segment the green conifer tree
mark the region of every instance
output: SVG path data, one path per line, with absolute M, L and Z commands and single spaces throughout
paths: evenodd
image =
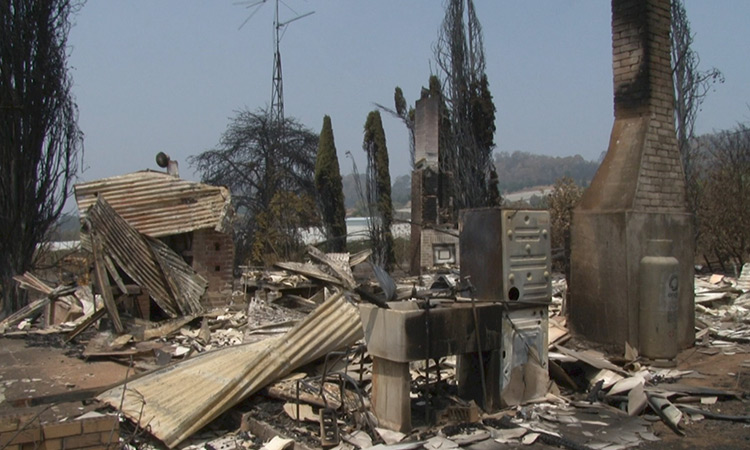
M 346 248 L 346 229 L 344 199 L 342 181 L 332 128 L 331 120 L 329 116 L 325 114 L 319 142 L 315 168 L 315 184 L 319 208 L 321 213 L 322 222 L 327 241 L 327 249 L 334 252 L 343 252 Z
M 393 221 L 393 214 L 391 198 L 391 183 L 389 169 L 389 161 L 385 135 L 379 111 L 375 110 L 369 113 L 365 125 L 363 147 L 368 157 L 367 178 L 367 196 L 371 211 L 370 237 L 373 245 L 373 257 L 376 263 L 389 270 L 395 262 L 393 239 L 391 228 Z

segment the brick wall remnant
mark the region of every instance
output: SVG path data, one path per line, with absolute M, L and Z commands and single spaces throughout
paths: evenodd
M 106 415 L 76 419 L 50 423 L 41 423 L 36 413 L 6 413 L 0 416 L 0 448 L 7 450 L 40 449 L 50 450 L 97 449 L 114 449 L 119 448 L 119 422 L 116 415 Z
M 457 225 L 441 215 L 441 211 L 445 210 L 451 200 L 447 194 L 450 177 L 439 169 L 440 114 L 441 100 L 436 96 L 426 96 L 416 102 L 415 121 L 415 167 L 412 173 L 411 210 L 410 271 L 412 275 L 420 275 L 423 269 L 432 268 L 435 264 L 435 245 L 455 248 L 456 259 L 458 259 L 458 237 L 449 235 L 457 233 Z M 449 234 L 438 232 L 436 229 L 448 230 Z
M 233 280 L 234 246 L 231 236 L 228 234 L 209 229 L 203 229 L 194 231 L 192 244 L 193 268 L 208 281 L 207 294 L 231 293 Z
M 680 315 L 678 335 L 683 347 L 693 343 L 693 305 L 692 301 L 693 259 L 692 220 L 687 208 L 684 178 L 674 127 L 674 97 L 670 58 L 670 0 L 612 0 L 612 35 L 614 114 L 615 118 L 608 150 L 604 160 L 573 214 L 571 253 L 570 315 L 572 328 L 589 339 L 623 347 L 625 342 L 638 345 L 638 268 L 640 259 L 645 256 L 647 240 L 668 239 L 675 243 L 675 256 L 680 262 Z

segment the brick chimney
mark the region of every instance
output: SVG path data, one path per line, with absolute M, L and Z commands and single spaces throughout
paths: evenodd
M 615 119 L 606 156 L 574 214 L 571 235 L 571 284 L 569 294 L 569 311 L 571 324 L 576 332 L 593 341 L 623 347 L 626 342 L 638 346 L 639 276 L 638 269 L 649 239 L 669 239 L 673 241 L 674 255 L 680 263 L 680 296 L 678 336 L 683 347 L 691 345 L 694 337 L 693 282 L 693 244 L 692 219 L 687 207 L 683 172 L 674 127 L 674 95 L 670 59 L 670 0 L 612 0 L 612 28 Z
M 415 104 L 415 166 L 412 172 L 411 203 L 410 264 L 410 274 L 420 275 L 423 269 L 427 269 L 443 264 L 459 265 L 460 261 L 456 223 L 442 214 L 449 206 L 451 200 L 448 194 L 451 177 L 440 170 L 440 117 L 441 100 L 436 96 L 424 96 Z

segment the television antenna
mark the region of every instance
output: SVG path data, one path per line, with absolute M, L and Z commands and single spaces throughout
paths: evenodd
M 283 128 L 284 116 L 283 83 L 280 44 L 287 27 L 290 23 L 314 14 L 314 10 L 303 14 L 299 14 L 282 0 L 275 0 L 274 25 L 274 56 L 272 82 L 272 88 L 270 113 L 272 121 L 278 126 Z M 268 0 L 259 0 L 247 5 L 247 9 L 256 8 L 240 26 L 241 29 L 257 12 L 260 8 Z M 295 17 L 285 21 L 280 21 L 279 12 L 279 3 L 281 3 L 294 13 Z

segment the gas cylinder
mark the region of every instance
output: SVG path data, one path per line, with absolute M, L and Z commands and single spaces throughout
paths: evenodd
M 678 325 L 679 285 L 679 261 L 671 255 L 672 251 L 672 241 L 663 239 L 648 240 L 646 256 L 641 259 L 639 266 L 639 328 L 640 354 L 647 358 L 657 360 L 673 360 L 679 352 L 679 340 L 677 335 Z

